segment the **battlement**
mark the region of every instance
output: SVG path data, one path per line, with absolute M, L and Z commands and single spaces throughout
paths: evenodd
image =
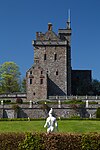
M 58 40 L 60 41 L 52 40 L 48 41 L 50 40 L 42 40 L 44 41 L 38 40 L 33 40 L 32 43 L 33 46 L 48 46 L 46 45 L 50 46 L 54 45 L 52 46 L 58 46 L 56 45 L 61 46 L 66 46 L 67 45 L 67 41 L 62 41 Z

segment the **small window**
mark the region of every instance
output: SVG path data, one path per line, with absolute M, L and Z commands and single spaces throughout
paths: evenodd
M 30 75 L 32 75 L 32 71 L 30 71 Z
M 32 84 L 32 79 L 30 79 L 30 84 Z
M 58 69 L 56 72 L 56 75 L 58 75 Z
M 46 54 L 44 54 L 44 62 L 46 59 Z
M 43 79 L 40 79 L 40 84 L 43 84 Z
M 43 73 L 43 71 L 41 71 L 41 76 Z
M 39 60 L 35 60 L 35 63 L 38 64 L 39 62 Z
M 35 97 L 35 92 L 33 94 Z
M 47 75 L 49 71 L 47 69 Z
M 54 54 L 54 59 L 56 62 L 57 58 L 57 54 Z

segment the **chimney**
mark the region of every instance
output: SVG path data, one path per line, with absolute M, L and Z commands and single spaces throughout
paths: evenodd
M 52 23 L 48 23 L 48 31 L 52 31 Z

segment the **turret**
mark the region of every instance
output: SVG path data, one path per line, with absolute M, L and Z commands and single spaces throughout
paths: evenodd
M 67 25 L 65 29 L 59 29 L 58 32 L 59 36 L 61 40 L 67 40 L 70 46 L 71 40 L 71 36 L 72 30 L 71 29 L 71 25 L 70 16 L 71 18 L 70 13 L 70 9 L 68 12 L 68 16 Z
M 71 22 L 70 19 L 71 21 L 70 17 L 71 19 L 70 12 L 70 8 L 68 11 L 68 16 L 67 25 L 67 29 L 71 29 Z

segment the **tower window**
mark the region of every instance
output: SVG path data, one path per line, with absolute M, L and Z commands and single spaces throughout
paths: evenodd
M 32 75 L 32 71 L 30 71 L 30 75 Z
M 41 71 L 41 74 L 43 74 L 43 71 Z
M 47 58 L 46 57 L 46 54 L 44 54 L 44 62 Z
M 47 69 L 47 75 L 49 71 Z
M 35 97 L 35 92 L 33 94 Z
M 34 60 L 35 64 L 38 64 L 39 62 L 39 57 L 35 57 Z
M 54 54 L 54 60 L 57 60 L 57 54 Z
M 32 84 L 32 79 L 30 79 L 30 84 Z
M 35 60 L 35 63 L 38 64 L 39 62 L 39 60 Z
M 40 84 L 43 84 L 43 79 L 40 79 Z
M 56 75 L 58 75 L 58 69 L 56 72 Z

